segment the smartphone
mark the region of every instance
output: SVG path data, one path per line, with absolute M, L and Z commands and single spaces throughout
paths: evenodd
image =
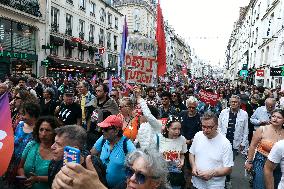
M 23 176 L 16 176 L 16 179 L 20 181 L 24 181 L 27 180 L 27 177 Z
M 68 146 L 65 146 L 64 149 L 64 157 L 63 164 L 66 165 L 66 163 L 71 162 L 80 164 L 80 150 L 76 148 Z

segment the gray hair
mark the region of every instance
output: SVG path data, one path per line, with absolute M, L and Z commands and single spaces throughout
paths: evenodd
M 55 129 L 55 133 L 59 136 L 63 136 L 66 140 L 67 138 L 68 145 L 74 146 L 78 146 L 81 151 L 86 143 L 87 139 L 87 134 L 85 130 L 85 129 L 80 126 L 76 125 L 67 125 Z
M 265 101 L 265 106 L 269 101 L 272 102 L 274 104 L 276 104 L 276 100 L 273 98 L 267 98 Z
M 43 91 L 49 93 L 50 96 L 51 94 L 51 99 L 55 94 L 54 90 L 50 87 L 48 87 Z
M 240 96 L 236 95 L 232 95 L 230 98 L 230 102 L 232 98 L 233 100 L 233 98 L 238 100 L 240 102 L 241 101 Z
M 187 107 L 189 103 L 194 103 L 198 104 L 198 102 L 197 98 L 193 97 L 195 96 L 190 96 L 186 101 L 186 105 Z
M 153 176 L 157 178 L 160 182 L 158 189 L 169 189 L 168 176 L 168 172 L 167 163 L 158 151 L 154 150 L 144 149 L 138 149 L 136 150 L 130 154 L 128 156 L 126 160 L 125 165 L 131 167 L 135 161 L 136 160 L 141 157 L 145 162 L 146 160 L 146 166 L 147 172 L 151 174 L 151 176 Z
M 205 112 L 201 118 L 201 121 L 204 121 L 212 119 L 214 122 L 214 123 L 218 125 L 218 118 L 216 114 L 212 112 L 208 111 L 210 112 Z

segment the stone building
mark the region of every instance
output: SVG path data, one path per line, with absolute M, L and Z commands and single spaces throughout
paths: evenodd
M 46 8 L 45 0 L 27 1 L 2 0 L 0 3 L 0 80 L 7 75 L 13 74 L 22 75 L 22 74 L 29 75 L 33 73 L 39 75 L 40 61 L 44 59 L 44 54 L 41 50 L 41 45 L 43 45 L 45 40 L 45 36 L 46 12 L 47 6 Z

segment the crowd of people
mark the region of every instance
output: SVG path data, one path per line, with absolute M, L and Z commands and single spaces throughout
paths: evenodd
M 124 189 L 163 189 L 167 188 L 180 189 L 186 188 L 211 189 L 232 188 L 231 174 L 236 156 L 240 154 L 247 158 L 244 168 L 251 177 L 251 187 L 255 189 L 262 189 L 283 188 L 284 154 L 284 92 L 279 88 L 271 90 L 267 88 L 247 85 L 243 83 L 235 86 L 229 83 L 207 79 L 191 80 L 187 83 L 172 81 L 168 82 L 160 81 L 157 86 L 130 85 L 118 79 L 84 78 L 55 80 L 51 78 L 19 77 L 17 78 L 8 78 L 0 84 L 0 96 L 8 93 L 10 102 L 12 125 L 14 132 L 14 152 L 7 171 L 1 178 L 1 183 L 5 188 L 60 189 L 78 188 L 83 189 L 97 188 Z M 70 146 L 80 150 L 80 164 L 72 163 L 64 164 L 64 146 Z M 213 105 L 207 101 L 203 101 L 200 94 L 201 90 L 218 95 L 217 102 Z

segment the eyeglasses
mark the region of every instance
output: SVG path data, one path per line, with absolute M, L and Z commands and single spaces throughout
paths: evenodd
M 126 167 L 125 171 L 126 175 L 126 176 L 129 180 L 135 173 L 135 181 L 139 184 L 144 184 L 148 177 L 149 178 L 157 179 L 159 177 L 151 176 L 147 176 L 142 173 L 138 171 L 136 171 L 130 167 Z
M 109 126 L 111 127 L 102 128 L 102 131 L 107 132 L 110 130 L 115 129 L 115 126 Z
M 202 129 L 206 129 L 211 130 L 216 126 L 206 126 L 202 125 Z
M 121 109 L 125 107 L 131 107 L 129 106 L 119 106 L 119 109 Z

